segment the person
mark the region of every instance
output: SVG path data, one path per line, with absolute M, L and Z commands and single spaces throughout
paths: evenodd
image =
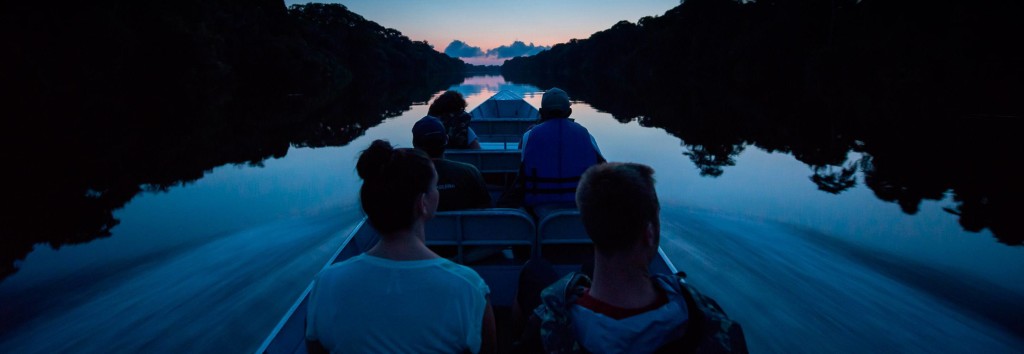
M 440 120 L 431 116 L 426 116 L 417 121 L 412 128 L 413 138 L 413 146 L 427 153 L 432 160 L 438 175 L 438 189 L 440 194 L 439 211 L 444 211 L 491 207 L 491 198 L 481 174 L 475 166 L 468 164 L 444 159 L 443 156 L 448 140 L 445 127 Z
M 329 267 L 317 274 L 309 299 L 305 333 L 307 348 L 311 352 L 440 353 L 469 352 L 493 352 L 495 343 L 494 315 L 489 302 L 489 288 L 479 275 L 469 268 L 440 257 L 425 246 L 424 225 L 434 214 L 438 204 L 437 175 L 428 156 L 417 149 L 395 149 L 387 141 L 375 140 L 359 157 L 356 168 L 363 181 L 360 191 L 360 202 L 368 221 L 380 234 L 379 241 L 366 252 Z
M 549 210 L 564 208 L 575 208 L 575 191 L 581 175 L 588 167 L 605 161 L 595 140 L 586 128 L 569 118 L 572 112 L 569 98 L 566 92 L 558 88 L 551 88 L 542 95 L 541 107 L 539 111 L 541 121 L 524 133 L 521 144 L 522 158 L 519 174 L 514 185 L 514 190 L 504 196 L 500 206 L 517 206 L 521 204 L 531 210 L 536 216 L 541 216 Z
M 658 253 L 660 238 L 660 206 L 654 187 L 653 169 L 648 166 L 634 163 L 607 163 L 591 167 L 583 175 L 576 196 L 582 222 L 595 250 L 592 277 L 572 272 L 541 291 L 540 302 L 530 317 L 531 324 L 517 347 L 519 351 L 535 346 L 542 346 L 547 353 L 566 353 L 587 351 L 595 353 L 714 352 L 746 352 L 746 344 L 740 325 L 728 318 L 713 299 L 701 294 L 675 274 L 650 274 L 649 266 Z
M 448 147 L 455 149 L 480 149 L 481 147 L 478 137 L 475 132 L 470 126 L 471 116 L 466 112 L 467 104 L 462 94 L 456 91 L 449 90 L 443 93 L 437 98 L 431 104 L 428 110 L 428 115 L 439 119 L 443 124 L 448 134 Z

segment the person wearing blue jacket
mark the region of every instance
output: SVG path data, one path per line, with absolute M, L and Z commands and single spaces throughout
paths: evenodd
M 575 207 L 575 198 L 576 188 L 584 171 L 591 166 L 605 161 L 594 138 L 587 129 L 569 117 L 572 113 L 570 100 L 566 92 L 558 88 L 552 88 L 543 93 L 540 111 L 541 121 L 526 132 L 522 139 L 521 148 L 523 152 L 521 165 L 514 191 L 509 198 L 516 204 L 520 203 L 537 215 L 543 216 L 547 210 Z

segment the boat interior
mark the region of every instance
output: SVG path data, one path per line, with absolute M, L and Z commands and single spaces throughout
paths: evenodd
M 593 260 L 593 249 L 576 209 L 555 209 L 536 216 L 517 208 L 489 208 L 485 209 L 439 212 L 426 225 L 426 244 L 439 255 L 472 268 L 485 280 L 490 289 L 490 301 L 496 317 L 499 353 L 507 352 L 521 333 L 513 319 L 513 307 L 518 289 L 520 272 L 529 259 L 542 259 L 550 263 L 558 278 L 571 272 L 587 271 Z M 519 143 L 523 134 L 539 117 L 538 111 L 516 94 L 502 90 L 473 110 L 471 126 L 480 138 L 482 149 L 447 150 L 444 158 L 474 165 L 481 171 L 494 202 L 511 186 L 518 172 L 522 156 Z M 260 348 L 257 353 L 305 353 L 304 330 L 307 296 L 311 288 L 311 283 Z M 380 236 L 364 219 L 347 238 L 329 264 L 346 260 L 371 248 Z M 675 268 L 659 248 L 659 256 L 652 262 L 651 271 L 675 273 Z
M 520 271 L 525 263 L 532 258 L 542 258 L 550 262 L 558 276 L 585 270 L 586 266 L 593 258 L 593 249 L 580 221 L 578 211 L 573 209 L 557 210 L 541 217 L 539 222 L 522 209 L 494 208 L 439 213 L 427 224 L 427 245 L 441 256 L 471 267 L 485 280 L 491 290 L 490 301 L 496 317 L 499 353 L 507 352 L 520 334 L 513 318 L 513 307 L 518 289 Z M 258 352 L 271 353 L 305 353 L 304 330 L 307 296 L 310 289 L 306 291 L 271 335 Z M 342 261 L 366 251 L 375 244 L 379 235 L 364 219 L 346 239 L 331 263 Z M 662 252 L 652 263 L 652 272 L 676 272 Z

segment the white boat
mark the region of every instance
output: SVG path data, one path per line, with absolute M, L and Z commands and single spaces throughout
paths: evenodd
M 584 263 L 594 258 L 592 244 L 581 223 L 578 210 L 560 210 L 546 215 L 537 222 L 526 212 L 520 209 L 494 208 L 458 211 L 440 212 L 426 224 L 426 244 L 440 255 L 472 268 L 486 281 L 491 291 L 490 300 L 496 316 L 499 352 L 503 352 L 519 334 L 509 333 L 511 308 L 516 291 L 519 271 L 530 258 L 542 258 L 550 262 L 560 276 L 575 271 L 580 271 Z M 473 117 L 471 125 L 480 137 L 485 148 L 477 150 L 449 150 L 445 157 L 476 165 L 484 175 L 516 173 L 521 159 L 517 141 L 524 131 L 538 120 L 537 110 L 520 97 L 508 91 L 501 91 L 470 112 Z M 257 353 L 305 353 L 304 330 L 307 297 L 312 287 L 312 281 L 258 349 Z M 371 248 L 380 236 L 364 219 L 346 238 L 337 252 L 325 266 L 346 260 Z M 651 271 L 674 273 L 678 271 L 659 247 L 659 256 L 651 263 Z

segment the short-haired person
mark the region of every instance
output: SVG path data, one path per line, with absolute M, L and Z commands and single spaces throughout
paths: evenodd
M 576 196 L 583 225 L 593 244 L 595 252 L 592 280 L 585 275 L 571 273 L 542 290 L 541 303 L 534 311 L 526 338 L 533 336 L 533 345 L 543 344 L 544 352 L 553 353 L 589 352 L 596 353 L 713 352 L 747 352 L 740 325 L 728 319 L 713 300 L 701 294 L 674 274 L 650 274 L 649 266 L 658 253 L 660 238 L 660 207 L 654 186 L 653 169 L 648 166 L 634 163 L 606 163 L 591 167 L 583 174 Z
M 489 288 L 474 270 L 440 257 L 425 246 L 424 224 L 434 215 L 438 202 L 437 177 L 431 161 L 422 151 L 411 149 L 396 149 L 384 140 L 376 140 L 358 157 L 357 170 L 363 182 L 360 192 L 360 202 L 369 222 L 380 234 L 379 242 L 366 252 L 329 267 L 318 274 L 309 298 L 306 325 L 307 348 L 312 352 L 397 353 L 438 353 L 493 352 L 496 340 L 494 318 L 488 298 Z
M 466 112 L 467 104 L 462 94 L 456 91 L 449 90 L 439 95 L 429 107 L 428 112 L 428 116 L 434 117 L 440 120 L 444 125 L 448 134 L 448 147 L 455 149 L 481 149 L 479 139 L 475 132 L 470 126 L 471 116 Z
M 420 119 L 412 128 L 413 138 L 413 147 L 425 151 L 431 158 L 438 175 L 438 188 L 440 195 L 438 211 L 444 211 L 491 207 L 491 197 L 481 174 L 475 166 L 469 164 L 448 160 L 443 158 L 448 139 L 445 129 L 441 121 L 434 117 L 428 116 Z
M 514 191 L 503 197 L 502 206 L 517 206 L 521 203 L 536 215 L 542 217 L 548 210 L 566 208 L 575 208 L 575 200 L 576 190 L 580 177 L 588 167 L 605 161 L 595 140 L 586 128 L 569 118 L 572 112 L 570 100 L 566 92 L 558 88 L 552 88 L 543 93 L 540 111 L 541 121 L 523 134 L 521 148 L 523 153 L 522 160 Z

